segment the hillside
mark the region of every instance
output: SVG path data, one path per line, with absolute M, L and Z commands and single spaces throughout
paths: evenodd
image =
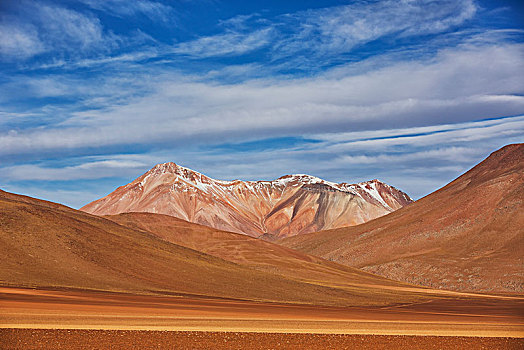
M 321 305 L 386 305 L 422 299 L 419 292 L 395 290 L 392 286 L 403 287 L 398 283 L 386 280 L 354 269 L 340 267 L 341 281 L 351 281 L 352 285 L 332 286 L 313 275 L 308 279 L 267 272 L 228 261 L 165 241 L 146 231 L 131 229 L 104 218 L 77 211 L 57 204 L 0 191 L 0 253 L 3 259 L 0 269 L 0 285 L 24 287 L 95 289 L 135 293 L 182 294 L 291 303 L 309 303 Z M 282 256 L 282 263 L 293 262 L 298 269 L 301 264 L 319 260 L 272 245 L 277 253 L 275 257 Z M 322 264 L 317 264 L 317 275 L 324 274 Z M 271 243 L 261 242 L 269 247 Z M 316 268 L 310 263 L 309 269 Z
M 217 230 L 209 227 L 192 223 L 166 215 L 149 213 L 125 213 L 113 216 L 105 216 L 109 219 L 136 230 L 149 233 L 169 242 L 186 247 L 244 266 L 289 277 L 306 282 L 313 281 L 327 285 L 352 289 L 364 285 L 376 285 L 381 288 L 398 287 L 398 283 L 369 274 L 363 273 L 359 270 L 331 262 L 268 242 L 240 234 Z
M 325 231 L 284 239 L 279 243 L 310 254 L 397 280 L 438 288 L 473 291 L 524 292 L 524 144 L 513 144 L 505 147 L 493 153 L 485 160 L 463 175 L 439 190 L 393 213 L 358 226 Z

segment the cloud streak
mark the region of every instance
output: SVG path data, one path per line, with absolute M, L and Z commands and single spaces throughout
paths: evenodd
M 216 56 L 239 55 L 256 50 L 269 44 L 273 32 L 271 28 L 265 28 L 254 32 L 244 33 L 232 31 L 222 34 L 204 37 L 192 41 L 179 43 L 172 50 L 173 53 L 187 55 L 193 57 L 203 58 Z
M 82 59 L 88 56 L 110 55 L 120 47 L 151 39 L 138 30 L 124 36 L 116 35 L 113 31 L 105 29 L 99 18 L 89 11 L 82 11 L 65 7 L 51 2 L 41 2 L 30 0 L 23 0 L 18 3 L 10 4 L 11 10 L 8 14 L 0 16 L 0 61 L 14 62 L 18 59 L 26 60 L 38 56 L 50 62 L 63 62 Z M 139 5 L 147 2 L 135 2 L 129 11 Z M 108 1 L 105 6 L 111 6 Z
M 362 74 L 332 77 L 329 72 L 310 78 L 286 79 L 261 79 L 232 84 L 222 84 L 174 74 L 160 75 L 153 82 L 142 76 L 112 80 L 105 88 L 97 79 L 90 88 L 84 85 L 82 89 L 88 92 L 86 103 L 91 99 L 98 100 L 97 92 L 118 91 L 123 98 L 117 105 L 82 111 L 71 111 L 70 116 L 56 124 L 34 129 L 8 131 L 0 134 L 0 155 L 21 154 L 45 150 L 75 149 L 84 147 L 163 143 L 170 144 L 213 141 L 224 138 L 245 139 L 248 134 L 253 138 L 339 131 L 380 129 L 454 123 L 524 113 L 524 63 L 521 58 L 524 54 L 524 46 L 519 43 L 476 48 L 462 47 L 456 50 L 447 49 L 431 60 L 400 62 Z M 57 90 L 42 89 L 53 95 L 61 91 Z M 143 95 L 137 96 L 136 91 L 142 91 Z
M 469 0 L 461 1 L 364 1 L 342 6 L 316 10 L 311 10 L 290 15 L 284 16 L 282 20 L 292 22 L 298 30 L 277 44 L 274 50 L 274 58 L 283 58 L 299 54 L 312 55 L 317 59 L 321 56 L 340 54 L 352 51 L 356 47 L 384 37 L 394 35 L 401 37 L 417 36 L 442 32 L 455 27 L 472 18 L 477 11 L 477 7 L 473 1 Z
M 134 173 L 146 165 L 142 162 L 127 160 L 104 160 L 102 161 L 87 162 L 76 166 L 69 166 L 56 168 L 43 167 L 36 165 L 22 165 L 3 168 L 4 176 L 7 179 L 16 179 L 17 181 L 32 180 L 46 180 L 53 181 L 74 180 L 97 179 L 109 177 L 122 176 L 123 172 Z
M 228 145 L 228 152 L 222 152 L 223 146 L 210 144 L 204 148 L 187 146 L 160 151 L 154 151 L 138 154 L 127 154 L 92 157 L 74 157 L 52 167 L 43 162 L 2 167 L 1 188 L 19 192 L 30 184 L 48 181 L 77 181 L 111 178 L 111 182 L 96 189 L 89 187 L 84 190 L 77 190 L 74 198 L 66 199 L 64 190 L 53 195 L 49 190 L 33 188 L 34 193 L 78 207 L 106 194 L 113 189 L 139 176 L 157 163 L 172 161 L 199 171 L 218 179 L 273 179 L 288 173 L 309 173 L 332 181 L 343 182 L 356 182 L 378 178 L 406 191 L 414 198 L 418 198 L 445 184 L 479 162 L 491 152 L 508 143 L 521 142 L 524 138 L 524 116 L 519 116 L 462 123 L 393 129 L 373 130 L 362 132 L 315 134 L 309 135 L 312 141 L 300 142 L 261 151 L 257 148 L 248 149 Z
M 79 0 L 83 3 L 93 9 L 105 12 L 113 16 L 120 16 L 124 17 L 129 16 L 136 16 L 140 14 L 144 15 L 155 21 L 162 21 L 166 22 L 171 19 L 173 19 L 174 11 L 172 7 L 156 1 L 140 0 L 129 1 L 125 0 Z
M 7 21 L 0 24 L 0 55 L 5 58 L 14 59 L 25 59 L 45 51 L 45 47 L 38 37 L 38 31 L 33 25 L 23 25 Z

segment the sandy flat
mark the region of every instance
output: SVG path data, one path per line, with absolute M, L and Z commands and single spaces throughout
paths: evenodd
M 55 350 L 68 349 L 141 349 L 212 349 L 216 350 L 225 349 L 249 349 L 253 350 L 264 349 L 356 349 L 363 350 L 402 349 L 451 350 L 489 349 L 493 350 L 522 349 L 524 345 L 524 339 L 520 338 L 458 337 L 448 337 L 389 335 L 308 334 L 278 333 L 207 332 L 148 331 L 104 330 L 53 330 L 31 329 L 0 329 L 0 342 L 6 346 L 1 349 L 51 349 Z
M 466 301 L 445 299 L 418 304 L 410 304 L 392 308 L 326 307 L 209 298 L 193 296 L 161 296 L 73 290 L 37 290 L 17 288 L 1 288 L 0 293 L 0 328 L 83 329 L 181 331 L 205 331 L 346 334 L 418 335 L 435 336 L 518 337 L 524 337 L 524 301 L 520 298 L 479 298 Z

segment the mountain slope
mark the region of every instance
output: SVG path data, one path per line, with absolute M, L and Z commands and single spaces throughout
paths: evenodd
M 523 292 L 524 286 L 524 144 L 508 145 L 493 153 L 485 160 L 443 188 L 393 213 L 355 227 L 337 229 L 281 240 L 281 244 L 334 261 L 375 273 L 393 279 L 428 286 L 457 290 Z
M 374 275 L 362 273 L 360 270 L 354 269 L 268 242 L 241 234 L 217 230 L 209 227 L 188 222 L 168 215 L 149 213 L 125 213 L 105 217 L 127 227 L 149 233 L 169 242 L 196 250 L 237 264 L 264 271 L 282 275 L 307 282 L 315 281 L 327 285 L 352 289 L 361 285 L 376 285 L 382 288 L 396 288 L 401 284 Z
M 165 214 L 218 229 L 271 239 L 327 229 L 360 224 L 393 211 L 411 202 L 410 196 L 377 180 L 353 185 L 331 183 L 309 175 L 288 175 L 273 181 L 219 181 L 173 163 L 165 163 L 156 166 L 146 173 L 129 184 L 119 188 L 107 196 L 84 206 L 81 210 L 98 215 L 111 215 L 126 212 L 149 212 Z
M 392 289 L 404 285 L 343 266 L 338 269 L 342 280 L 352 280 L 353 286 L 332 286 L 312 277 L 307 280 L 275 273 L 270 273 L 228 261 L 165 241 L 143 230 L 131 229 L 104 218 L 77 211 L 57 204 L 0 191 L 0 252 L 3 261 L 0 267 L 0 285 L 40 287 L 65 287 L 119 291 L 138 293 L 177 293 L 249 300 L 259 300 L 292 303 L 309 303 L 321 305 L 386 305 L 419 300 L 423 297 L 418 293 Z M 298 268 L 316 259 L 262 241 L 266 247 L 274 246 L 279 253 L 272 257 L 277 258 L 282 254 L 282 263 L 293 263 Z M 317 264 L 317 274 L 324 274 L 322 264 Z M 330 263 L 330 271 L 337 270 L 336 264 Z M 309 269 L 315 269 L 314 264 L 309 264 Z

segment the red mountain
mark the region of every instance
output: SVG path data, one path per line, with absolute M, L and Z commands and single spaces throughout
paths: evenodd
M 273 181 L 225 181 L 215 180 L 190 169 L 171 163 L 158 164 L 140 177 L 103 198 L 84 206 L 81 210 L 98 215 L 112 215 L 127 212 L 147 212 L 164 214 L 223 230 L 272 239 L 328 229 L 360 224 L 391 212 L 412 202 L 411 198 L 403 192 L 376 180 L 355 184 L 333 183 L 308 175 L 287 175 Z

